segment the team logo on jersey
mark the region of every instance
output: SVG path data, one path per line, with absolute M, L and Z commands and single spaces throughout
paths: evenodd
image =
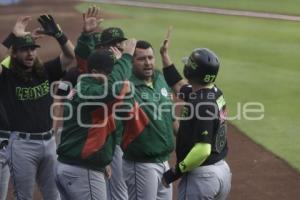
M 168 92 L 166 88 L 162 88 L 161 90 L 161 94 L 166 97 L 168 96 Z
M 49 81 L 47 80 L 42 83 L 34 87 L 16 87 L 16 95 L 17 99 L 22 101 L 27 100 L 35 100 L 43 97 L 44 96 L 49 94 L 50 89 L 49 85 Z

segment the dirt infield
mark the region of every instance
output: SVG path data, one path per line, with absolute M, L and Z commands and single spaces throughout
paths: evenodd
M 231 167 L 233 175 L 232 188 L 229 199 L 232 200 L 290 200 L 299 199 L 300 195 L 299 184 L 300 186 L 300 173 L 289 166 L 285 161 L 283 161 L 253 142 L 236 128 L 230 124 L 229 129 L 229 143 L 230 151 L 227 159 Z M 53 14 L 71 40 L 75 43 L 78 36 L 82 28 L 81 17 L 74 9 L 75 2 L 71 0 L 54 0 L 50 1 L 42 0 L 26 0 L 21 4 L 10 6 L 0 6 L 0 39 L 2 40 L 10 31 L 18 15 L 30 15 L 35 19 L 40 13 L 49 12 Z M 59 51 L 59 47 L 56 42 L 48 38 L 44 38 L 39 41 L 42 47 L 39 51 L 42 60 L 46 60 L 55 57 Z M 115 17 L 114 15 L 106 13 L 103 18 L 108 18 Z M 10 187 L 8 200 L 12 199 L 12 187 Z M 41 199 L 37 191 L 34 200 Z M 38 26 L 34 19 L 31 28 Z

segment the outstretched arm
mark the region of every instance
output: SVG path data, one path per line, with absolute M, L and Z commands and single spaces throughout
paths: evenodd
M 176 94 L 180 93 L 180 89 L 183 88 L 181 87 L 188 84 L 188 82 L 184 79 L 181 76 L 178 72 L 170 58 L 168 50 L 170 45 L 170 39 L 171 35 L 172 27 L 169 27 L 165 38 L 161 46 L 160 51 L 161 56 L 163 65 L 163 70 L 165 78 L 169 86 L 172 87 L 172 88 Z
M 99 25 L 103 20 L 101 17 L 100 8 L 94 6 L 90 7 L 89 7 L 87 11 L 82 14 L 83 20 L 83 29 L 81 34 L 78 39 L 75 50 L 75 53 L 78 66 L 81 72 L 85 72 L 87 69 L 87 59 L 88 57 L 95 48 L 95 44 L 94 39 L 100 37 L 100 33 L 97 33 L 99 26 Z

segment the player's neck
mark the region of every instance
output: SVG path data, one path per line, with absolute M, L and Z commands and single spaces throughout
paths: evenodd
M 214 83 L 207 84 L 205 85 L 194 83 L 191 84 L 192 86 L 193 91 L 197 91 L 201 89 L 208 88 L 209 89 L 213 87 L 214 85 Z

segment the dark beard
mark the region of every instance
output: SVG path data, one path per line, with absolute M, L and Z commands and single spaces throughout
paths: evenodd
M 17 59 L 16 58 L 12 58 L 10 64 L 10 68 L 15 77 L 19 80 L 26 83 L 32 81 L 32 78 L 35 77 L 41 80 L 43 80 L 47 78 L 45 71 L 42 64 L 41 63 L 38 59 L 36 59 L 32 68 L 32 70 L 31 72 L 27 72 L 25 71 L 29 68 Z

